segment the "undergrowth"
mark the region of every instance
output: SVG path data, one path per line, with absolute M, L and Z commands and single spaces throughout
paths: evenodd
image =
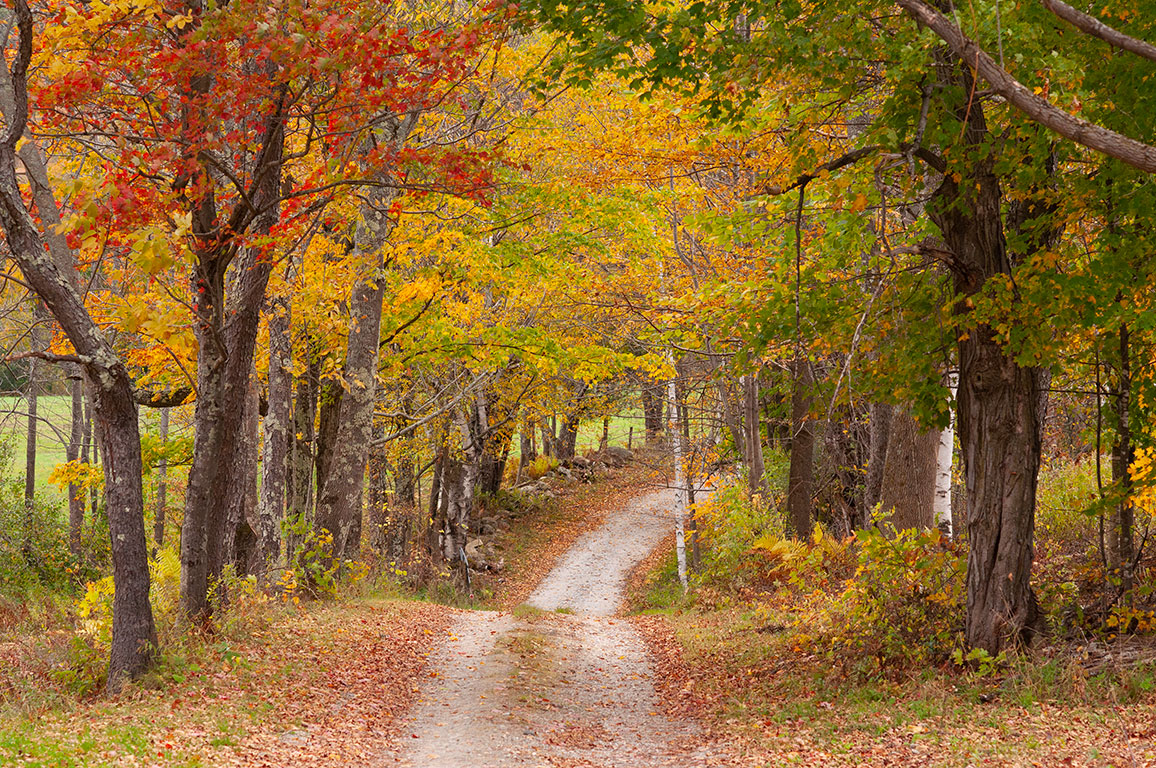
M 881 517 L 848 539 L 835 538 L 817 524 L 808 542 L 785 537 L 780 492 L 750 497 L 742 477 L 723 482 L 711 498 L 697 505 L 695 517 L 704 555 L 701 570 L 692 574 L 690 594 L 682 594 L 672 560 L 650 575 L 646 593 L 635 603 L 644 609 L 706 612 L 741 608 L 787 652 L 816 662 L 819 674 L 861 680 L 899 679 L 931 668 L 968 670 L 984 675 L 998 674 L 1012 667 L 1012 656 L 993 658 L 980 651 L 965 651 L 963 640 L 966 594 L 967 541 L 949 539 L 938 531 L 896 530 Z M 1051 632 L 1046 644 L 1111 644 L 1129 636 L 1156 635 L 1152 570 L 1139 569 L 1140 583 L 1128 599 L 1118 599 L 1097 544 L 1096 483 L 1087 463 L 1046 469 L 1041 475 L 1034 586 Z M 780 453 L 767 456 L 771 488 L 781 488 L 787 459 Z M 1151 526 L 1151 519 L 1138 516 L 1137 530 Z

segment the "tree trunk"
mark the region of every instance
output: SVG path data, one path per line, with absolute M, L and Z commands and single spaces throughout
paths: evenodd
M 26 422 L 24 502 L 30 518 L 35 501 L 38 422 L 38 398 L 40 366 L 35 357 L 28 360 L 28 376 L 26 386 L 27 417 Z M 40 352 L 45 345 L 39 337 L 40 333 L 34 332 L 32 343 L 34 351 Z M 25 530 L 26 537 L 32 534 L 30 523 Z M 39 327 L 40 320 L 33 320 Z
M 695 476 L 688 465 L 685 483 L 686 503 L 689 513 L 686 517 L 686 528 L 689 533 L 690 555 L 689 569 L 695 572 L 700 571 L 702 563 L 700 542 L 698 533 L 695 509 Z M 686 394 L 684 388 L 680 387 L 677 393 L 679 404 L 678 410 L 684 444 L 688 448 L 691 444 L 689 411 L 686 400 Z
M 865 484 L 864 505 L 865 517 L 857 524 L 864 527 L 870 523 L 870 515 L 881 500 L 885 464 L 889 441 L 893 406 L 887 403 L 875 402 L 870 405 L 870 445 Z
M 428 507 L 427 548 L 432 564 L 436 566 L 442 561 L 441 533 L 444 529 L 444 509 L 443 500 L 445 495 L 443 489 L 444 470 L 448 460 L 448 449 L 443 438 L 438 448 L 434 463 Z
M 74 366 L 75 372 L 69 371 L 69 377 L 71 400 L 71 425 L 70 436 L 66 451 L 66 459 L 71 462 L 80 460 L 84 439 L 85 422 L 83 396 L 84 383 L 80 369 Z M 83 546 L 82 537 L 85 512 L 85 501 L 81 487 L 70 483 L 68 490 L 70 552 L 78 563 L 83 556 Z
M 1127 324 L 1121 324 L 1118 334 L 1120 363 L 1115 395 L 1117 437 L 1112 449 L 1112 464 L 1113 482 L 1119 494 L 1114 523 L 1114 559 L 1119 568 L 1121 592 L 1131 599 L 1134 577 L 1133 573 L 1134 549 L 1133 535 L 1134 521 L 1134 508 L 1131 495 L 1132 483 L 1129 471 L 1134 459 L 1130 411 L 1132 396 L 1130 335 Z
M 577 415 L 566 417 L 563 422 L 557 444 L 556 455 L 560 460 L 566 460 L 573 459 L 576 454 L 576 443 L 580 420 Z
M 731 436 L 735 451 L 744 465 L 749 464 L 749 457 L 741 410 L 733 401 L 731 397 L 730 387 L 726 382 L 725 378 L 720 378 L 717 384 L 721 414 L 726 427 Z
M 806 358 L 798 357 L 793 363 L 794 375 L 792 398 L 792 407 L 789 474 L 786 504 L 787 508 L 787 517 L 796 538 L 805 539 L 811 535 L 813 517 L 812 510 L 814 466 L 814 436 L 810 416 L 812 372 L 810 363 Z
M 1038 420 L 1040 369 L 1019 366 L 990 326 L 977 324 L 959 333 L 958 434 L 965 475 L 969 555 L 968 559 L 966 643 L 996 655 L 1008 644 L 1028 637 L 1039 617 L 1030 585 L 1033 544 L 1035 496 L 1041 448 Z M 957 314 L 969 313 L 965 298 L 978 292 L 989 278 L 1011 273 L 1001 217 L 1001 193 L 990 154 L 974 152 L 979 159 L 961 174 L 946 174 L 926 209 L 957 261 L 954 276 Z M 982 104 L 965 98 L 974 86 L 971 70 L 954 58 L 940 65 L 958 99 L 954 106 L 965 129 L 966 143 L 977 148 L 989 139 Z
M 384 281 L 371 282 L 368 278 L 354 285 L 349 308 L 353 319 L 349 335 L 343 378 L 349 388 L 342 393 L 337 414 L 331 455 L 324 474 L 319 475 L 320 487 L 315 525 L 318 530 L 327 529 L 334 537 L 333 558 L 353 560 L 359 557 L 362 515 L 362 495 L 369 442 L 372 437 L 374 400 L 376 389 L 377 358 L 384 287 Z
M 676 554 L 678 574 L 683 590 L 688 589 L 688 578 L 685 539 L 685 522 L 687 501 L 686 494 L 685 463 L 685 449 L 682 431 L 678 423 L 677 391 L 678 387 L 678 379 L 681 375 L 681 368 L 671 359 L 672 366 L 675 370 L 675 376 L 669 380 L 667 387 L 667 400 L 669 419 L 667 423 L 667 435 L 671 447 L 674 478 L 673 482 L 676 496 L 674 513 L 675 519 Z
M 320 487 L 315 525 L 318 530 L 327 529 L 334 538 L 333 558 L 355 561 L 360 555 L 362 515 L 362 496 L 369 444 L 372 439 L 378 353 L 385 283 L 375 274 L 383 266 L 379 255 L 371 274 L 353 286 L 350 302 L 351 327 L 349 332 L 343 378 L 347 388 L 342 394 L 336 420 L 332 453 L 325 472 L 318 475 Z M 359 246 L 371 253 L 379 253 L 393 226 L 385 214 L 391 194 L 372 210 L 381 212 L 380 217 L 364 211 L 363 216 L 369 218 L 369 233 L 363 235 Z
M 745 432 L 744 443 L 747 448 L 748 483 L 750 495 L 765 493 L 766 489 L 763 450 L 760 430 L 759 387 L 757 374 L 748 374 L 742 377 L 744 400 L 743 424 Z
M 467 542 L 473 503 L 473 490 L 476 480 L 477 464 L 469 460 L 462 460 L 448 456 L 443 468 L 441 480 L 442 509 L 441 516 L 443 525 L 441 541 L 443 561 L 453 564 L 455 572 L 464 567 L 461 557 L 465 550 Z
M 901 407 L 893 407 L 880 495 L 881 507 L 896 529 L 928 529 L 934 524 L 934 509 L 936 482 L 936 467 L 939 439 L 939 432 L 921 430 L 908 409 Z
M 279 218 L 288 85 L 275 83 L 275 72 L 269 72 L 267 112 L 256 117 L 261 120 L 260 147 L 247 158 L 253 184 L 230 211 L 219 210 L 211 183 L 186 200 L 194 237 L 195 263 L 191 280 L 195 291 L 194 327 L 198 343 L 198 376 L 193 463 L 189 472 L 182 540 L 181 606 L 191 620 L 206 624 L 210 618 L 209 590 L 220 577 L 225 564 L 234 558 L 235 529 L 228 517 L 245 508 L 247 489 L 238 473 L 246 470 L 250 458 L 238 452 L 237 425 L 241 423 L 254 371 L 254 354 L 261 308 L 274 261 L 261 245 L 240 246 L 238 238 L 250 233 L 267 234 Z M 183 84 L 182 125 L 185 130 L 204 121 L 212 130 L 215 118 L 199 112 L 214 83 L 210 72 L 193 72 Z M 203 156 L 189 156 L 191 187 L 211 175 Z M 181 39 L 196 32 L 197 24 L 189 24 L 178 34 Z
M 663 400 L 660 394 L 661 390 L 660 384 L 646 383 L 642 387 L 641 395 L 647 444 L 654 443 L 663 432 Z
M 318 392 L 318 403 L 319 411 L 317 432 L 315 444 L 315 469 L 318 492 L 328 474 L 339 423 L 340 404 L 344 393 L 340 383 L 331 378 L 320 382 Z
M 551 416 L 551 419 L 542 419 L 540 423 L 540 427 L 542 439 L 542 454 L 549 457 L 556 457 L 556 442 Z
M 491 497 L 495 496 L 500 490 L 505 468 L 505 460 L 504 456 L 500 458 L 490 455 L 488 451 L 481 457 L 478 475 L 478 491 Z
M 258 565 L 260 543 L 256 533 L 259 406 L 259 397 L 254 370 L 242 401 L 234 447 L 234 458 L 224 472 L 224 483 L 230 491 L 224 496 L 224 532 L 219 563 L 214 564 L 213 578 L 219 580 L 226 566 L 234 564 L 236 576 L 253 574 Z M 230 597 L 220 592 L 220 599 L 226 600 Z
M 167 495 L 167 475 L 168 463 L 167 456 L 162 453 L 157 470 L 157 484 L 154 517 L 154 542 L 157 548 L 163 547 L 166 517 Z M 161 407 L 159 416 L 160 420 L 159 428 L 162 451 L 166 447 L 169 427 L 170 409 Z
M 515 483 L 521 483 L 525 476 L 526 467 L 536 459 L 537 455 L 534 442 L 534 422 L 527 417 L 523 421 L 522 426 L 519 432 L 520 444 L 520 449 L 518 469 Z
M 290 328 L 291 322 L 289 301 L 279 295 L 271 300 L 268 316 L 269 354 L 267 377 L 267 408 L 263 424 L 262 465 L 262 480 L 258 505 L 258 525 L 259 549 L 263 572 L 268 573 L 277 566 L 281 556 L 281 523 L 285 512 L 289 468 L 290 426 L 293 420 Z
M 936 482 L 934 506 L 934 517 L 936 525 L 950 540 L 954 535 L 952 507 L 952 491 L 954 455 L 955 416 L 952 411 L 947 427 L 939 433 L 936 462 Z M 956 375 L 952 374 L 948 378 L 949 388 L 954 392 L 958 383 Z
M 309 352 L 307 343 L 306 355 L 308 359 L 305 373 L 296 380 L 293 410 L 293 433 L 291 437 L 289 495 L 287 515 L 295 528 L 299 529 L 310 521 L 313 498 L 314 442 L 314 422 L 317 411 L 319 363 L 316 357 Z M 295 533 L 286 538 L 286 563 L 293 562 L 300 535 Z
M 194 327 L 198 342 L 197 376 L 198 386 L 194 412 L 194 438 L 193 457 L 186 488 L 185 513 L 181 541 L 181 607 L 185 615 L 196 623 L 207 623 L 211 611 L 208 600 L 210 568 L 207 548 L 210 535 L 219 536 L 220 532 L 215 530 L 210 534 L 211 507 L 220 505 L 222 500 L 213 498 L 213 479 L 218 467 L 217 453 L 221 440 L 221 434 L 226 428 L 223 411 L 225 358 L 223 346 L 211 329 L 220 326 L 219 308 L 214 305 L 213 294 L 223 294 L 223 274 L 219 285 L 203 286 L 197 304 L 198 321 Z

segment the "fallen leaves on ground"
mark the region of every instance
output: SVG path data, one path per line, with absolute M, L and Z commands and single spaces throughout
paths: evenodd
M 206 647 L 201 658 L 190 660 L 167 674 L 189 677 L 157 690 L 136 689 L 115 699 L 78 705 L 63 714 L 42 716 L 24 726 L 35 738 L 23 738 L 20 726 L 0 725 L 0 763 L 17 765 L 153 766 L 197 764 L 249 768 L 268 766 L 329 766 L 366 765 L 377 754 L 399 715 L 409 708 L 432 646 L 444 636 L 455 611 L 435 604 L 397 601 L 359 601 L 293 610 L 242 643 Z
M 933 766 L 1108 766 L 1137 768 L 1156 766 L 1156 694 L 1150 690 L 1124 704 L 1117 701 L 1118 692 L 1102 682 L 1075 679 L 1064 701 L 1033 700 L 1030 681 L 980 697 L 975 695 L 976 683 L 962 673 L 930 669 L 906 682 L 824 683 L 820 662 L 788 652 L 775 653 L 775 639 L 753 630 L 740 617 L 741 608 L 729 610 L 632 617 L 632 623 L 647 642 L 656 668 L 656 685 L 667 709 L 673 714 L 700 718 L 714 742 L 728 745 L 734 765 L 891 766 L 926 768 Z

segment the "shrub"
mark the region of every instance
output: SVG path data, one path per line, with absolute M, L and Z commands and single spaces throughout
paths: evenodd
M 0 592 L 16 596 L 40 589 L 56 592 L 70 592 L 87 576 L 91 575 L 92 564 L 102 561 L 107 550 L 106 529 L 103 525 L 87 526 L 83 551 L 92 552 L 94 556 L 87 568 L 74 557 L 70 549 L 67 525 L 59 505 L 37 496 L 31 508 L 24 503 L 22 482 L 9 481 L 0 483 Z
M 875 674 L 892 665 L 909 667 L 946 662 L 960 643 L 964 615 L 966 554 L 961 546 L 946 539 L 939 530 L 902 530 L 870 528 L 855 532 L 858 565 L 840 593 L 827 600 L 812 601 L 817 607 L 800 615 L 796 622 L 799 642 L 811 642 L 845 667 L 864 674 Z
M 333 557 L 333 535 L 326 530 L 317 531 L 310 522 L 299 516 L 294 518 L 286 518 L 282 524 L 283 534 L 287 540 L 300 542 L 296 547 L 294 560 L 290 567 L 283 572 L 277 586 L 284 600 L 298 602 L 302 594 L 311 597 L 335 597 L 342 583 L 355 583 L 365 578 L 368 573 L 368 566 L 362 561 L 341 560 Z
M 708 550 L 698 582 L 714 586 L 740 589 L 764 584 L 769 571 L 775 568 L 768 560 L 776 557 L 770 542 L 781 541 L 784 535 L 784 524 L 777 496 L 749 495 L 745 479 L 741 477 L 724 479 L 708 498 L 696 504 L 693 513 L 700 543 Z
M 536 481 L 558 466 L 559 462 L 556 458 L 544 455 L 540 455 L 527 465 L 527 473 L 530 479 Z

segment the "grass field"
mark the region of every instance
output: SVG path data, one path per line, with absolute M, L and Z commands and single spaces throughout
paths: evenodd
M 37 448 L 36 481 L 39 489 L 60 495 L 56 487 L 48 484 L 47 479 L 55 466 L 66 461 L 65 447 L 68 437 L 71 414 L 71 397 L 60 395 L 43 395 L 38 398 Z M 25 467 L 25 451 L 27 424 L 27 400 L 18 396 L 1 396 L 0 401 L 0 441 L 7 445 L 10 452 L 10 459 L 6 467 L 1 468 L 7 477 L 23 476 Z

